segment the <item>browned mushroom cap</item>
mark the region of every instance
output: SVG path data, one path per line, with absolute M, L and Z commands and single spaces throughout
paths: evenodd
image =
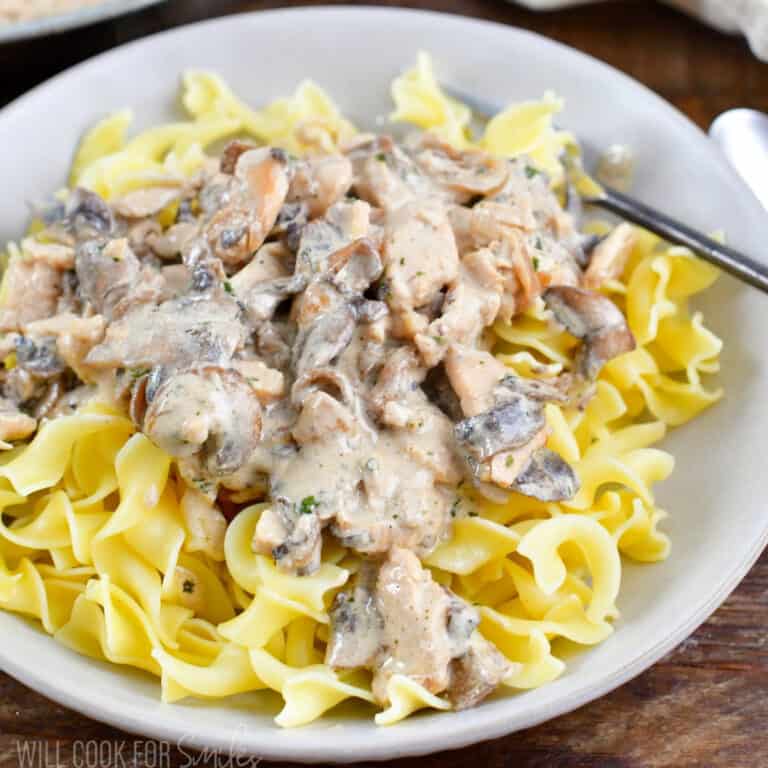
M 458 443 L 476 462 L 483 462 L 503 451 L 523 446 L 532 440 L 546 425 L 543 406 L 538 402 L 524 396 L 512 396 L 508 402 L 498 405 L 483 413 L 463 420 L 456 424 L 454 432 Z
M 330 367 L 312 369 L 297 379 L 291 390 L 291 401 L 296 405 L 302 405 L 309 395 L 319 391 L 324 392 L 343 403 L 351 403 L 355 396 L 353 388 L 347 376 L 335 369 Z
M 547 502 L 563 501 L 571 498 L 579 491 L 579 482 L 573 469 L 560 455 L 546 448 L 542 448 L 534 453 L 529 464 L 517 477 L 512 487 L 518 493 Z
M 424 173 L 456 194 L 458 201 L 466 201 L 478 195 L 488 195 L 501 188 L 508 178 L 508 166 L 506 161 L 477 150 L 459 151 L 430 134 L 425 134 L 421 141 L 421 148 L 415 155 L 416 162 Z
M 186 474 L 208 481 L 232 474 L 242 467 L 257 446 L 261 436 L 262 416 L 261 405 L 252 387 L 238 371 L 214 366 L 207 366 L 171 375 L 159 388 L 149 404 L 142 428 L 149 438 L 170 455 L 183 460 L 182 471 Z
M 554 314 L 558 322 L 565 326 L 567 331 L 584 342 L 578 361 L 580 372 L 589 379 L 595 378 L 605 363 L 617 356 L 633 350 L 636 345 L 634 337 L 628 327 L 626 319 L 616 305 L 608 298 L 592 291 L 568 286 L 556 286 L 549 289 L 542 295 L 546 305 Z

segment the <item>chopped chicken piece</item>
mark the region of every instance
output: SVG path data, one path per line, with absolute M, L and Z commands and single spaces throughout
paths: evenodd
M 494 322 L 501 307 L 501 298 L 504 282 L 495 267 L 495 256 L 488 248 L 468 253 L 462 260 L 457 278 L 447 292 L 441 316 L 432 322 L 426 332 L 417 336 L 415 342 L 427 367 L 433 367 L 440 362 L 452 343 L 475 347 L 483 330 Z
M 388 301 L 391 307 L 397 311 L 406 311 L 422 307 L 433 301 L 442 288 L 456 279 L 459 267 L 458 251 L 444 207 L 438 203 L 419 201 L 405 205 L 393 212 L 389 218 L 383 252 L 389 288 Z
M 225 517 L 214 505 L 208 497 L 192 488 L 186 488 L 181 499 L 180 507 L 188 537 L 185 542 L 185 549 L 190 552 L 202 552 L 213 560 L 220 562 L 224 560 L 224 540 L 227 524 Z
M 310 218 L 316 218 L 324 215 L 331 206 L 343 199 L 352 184 L 352 165 L 349 159 L 341 155 L 321 155 L 308 158 L 295 166 L 288 194 L 288 202 L 299 202 L 305 204 Z
M 452 344 L 445 358 L 445 370 L 450 383 L 460 402 L 463 413 L 468 417 L 476 416 L 491 407 L 494 401 L 494 389 L 505 376 L 509 374 L 509 369 L 488 352 Z
M 29 416 L 23 413 L 10 401 L 4 398 L 0 398 L 0 443 L 0 447 L 8 448 L 10 443 L 18 440 L 22 440 L 34 433 L 37 427 L 37 421 Z
M 229 194 L 230 199 L 228 204 L 217 209 L 205 226 L 204 235 L 213 253 L 227 265 L 236 266 L 244 264 L 263 243 L 275 223 L 288 191 L 287 155 L 280 149 L 260 148 L 244 152 L 237 159 L 234 178 L 238 182 L 234 193 Z
M 3 290 L 4 300 L 0 312 L 0 331 L 17 331 L 26 323 L 47 318 L 56 313 L 58 301 L 62 291 L 62 274 L 60 270 L 41 260 L 19 257 L 11 260 L 3 277 Z
M 285 378 L 283 373 L 268 366 L 260 360 L 239 360 L 234 362 L 233 367 L 241 373 L 257 394 L 260 400 L 264 403 L 281 397 L 285 392 Z
M 584 276 L 584 287 L 593 290 L 598 290 L 607 281 L 617 279 L 621 276 L 637 239 L 634 227 L 630 224 L 625 222 L 616 227 L 612 232 L 593 249 L 589 264 Z

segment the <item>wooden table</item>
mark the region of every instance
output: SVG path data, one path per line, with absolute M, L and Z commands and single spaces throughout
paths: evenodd
M 640 677 L 600 700 L 540 727 L 467 749 L 399 763 L 397 768 L 462 768 L 466 766 L 541 766 L 545 768 L 664 766 L 679 768 L 691 766 L 768 766 L 768 553 L 718 612 L 689 640 Z M 725 37 L 651 2 L 623 2 L 538 15 L 495 0 L 422 0 L 417 6 L 490 19 L 535 30 L 595 55 L 649 85 L 705 128 L 720 111 L 737 105 L 768 110 L 768 65 L 757 62 L 740 39 Z M 98 739 L 113 742 L 115 759 L 99 768 L 145 767 L 228 766 L 227 760 L 208 758 L 193 764 L 188 754 L 173 750 L 158 760 L 146 743 L 68 711 L 0 673 L 0 768 L 19 766 L 19 744 L 39 740 L 48 745 L 47 758 L 30 765 L 63 768 L 86 766 L 83 753 L 72 748 L 77 740 Z M 226 13 L 301 3 L 248 2 L 229 0 L 173 0 L 165 6 L 57 38 L 0 47 L 0 105 L 66 67 L 116 44 L 183 22 L 211 16 L 211 9 Z

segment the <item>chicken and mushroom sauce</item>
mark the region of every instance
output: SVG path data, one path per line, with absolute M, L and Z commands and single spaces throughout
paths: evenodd
M 367 668 L 374 672 L 373 694 L 386 702 L 386 682 L 394 673 L 405 674 L 458 707 L 472 706 L 493 691 L 509 672 L 510 664 L 477 630 L 480 616 L 472 606 L 435 581 L 421 561 L 452 536 L 459 488 L 468 487 L 496 502 L 512 492 L 547 502 L 570 500 L 580 487 L 574 469 L 548 446 L 547 402 L 584 407 L 602 365 L 635 346 L 624 315 L 597 289 L 623 269 L 633 236 L 622 226 L 601 242 L 583 235 L 542 174 L 525 159 L 501 159 L 477 150 L 458 151 L 425 132 L 398 143 L 386 136 L 360 135 L 336 153 L 296 158 L 281 149 L 232 141 L 221 156 L 185 185 L 138 189 L 110 202 L 82 188 L 44 212 L 45 231 L 22 242 L 22 256 L 9 264 L 0 324 L 4 354 L 15 361 L 3 371 L 0 437 L 6 444 L 31 436 L 40 424 L 97 395 L 119 405 L 152 442 L 172 457 L 187 487 L 181 507 L 199 549 L 219 559 L 227 520 L 245 500 L 267 502 L 254 533 L 251 550 L 268 556 L 285 572 L 306 576 L 318 570 L 328 537 L 361 556 L 363 565 L 333 603 L 326 661 L 334 669 Z M 573 371 L 537 380 L 516 375 L 495 357 L 489 328 L 498 320 L 510 321 L 540 299 L 551 312 L 551 320 L 581 344 Z

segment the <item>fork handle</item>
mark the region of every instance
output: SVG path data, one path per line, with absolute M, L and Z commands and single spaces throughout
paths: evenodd
M 768 266 L 734 249 L 724 245 L 667 216 L 663 213 L 608 187 L 604 187 L 604 193 L 599 196 L 585 198 L 584 202 L 604 209 L 645 228 L 665 239 L 676 244 L 688 247 L 703 259 L 768 294 Z

